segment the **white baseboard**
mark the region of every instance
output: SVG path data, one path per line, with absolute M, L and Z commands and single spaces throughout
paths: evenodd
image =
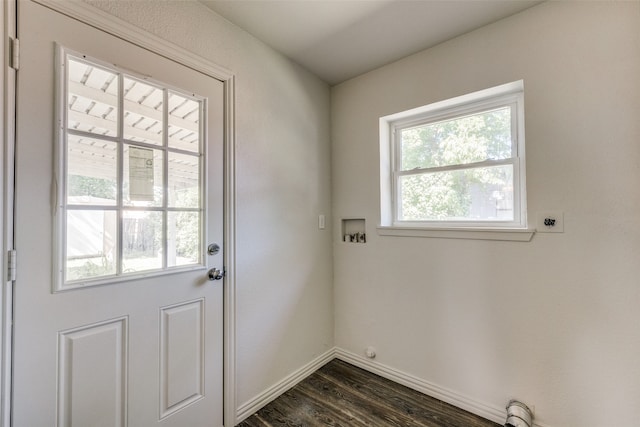
M 473 399 L 469 397 L 380 363 L 371 360 L 367 358 L 336 347 L 328 351 L 239 407 L 237 411 L 237 423 L 241 422 L 307 377 L 324 365 L 335 358 L 351 364 L 372 373 L 388 379 L 482 417 L 502 425 L 506 419 L 506 408 L 499 408 Z M 534 421 L 533 427 L 550 427 Z
M 337 348 L 336 351 L 336 358 L 398 383 L 425 394 L 448 403 L 482 417 L 500 424 L 506 420 L 506 410 L 504 410 L 481 403 L 452 391 L 396 369 L 371 360 L 362 356 Z
M 307 377 L 324 365 L 335 358 L 336 348 L 331 349 L 294 372 L 256 396 L 238 407 L 236 417 L 236 423 L 239 423 L 253 414 Z
M 477 415 L 502 425 L 504 424 L 507 415 L 506 408 L 501 408 L 477 401 L 469 397 L 393 368 L 371 360 L 363 356 L 358 355 L 336 347 L 335 352 L 336 358 L 403 385 Z M 549 427 L 534 421 L 533 427 Z

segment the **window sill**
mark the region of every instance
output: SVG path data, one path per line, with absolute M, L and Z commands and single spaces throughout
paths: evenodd
M 529 242 L 535 233 L 535 229 L 502 229 L 480 228 L 434 228 L 387 226 L 377 226 L 378 235 L 385 236 L 410 237 L 439 238 L 477 240 L 512 241 Z

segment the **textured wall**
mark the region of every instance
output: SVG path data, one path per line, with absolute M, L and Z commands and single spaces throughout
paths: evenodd
M 368 344 L 377 347 L 377 361 L 496 408 L 501 408 L 514 396 L 534 406 L 539 423 L 556 427 L 605 427 L 613 424 L 636 425 L 640 416 L 640 309 L 640 190 L 640 2 L 546 2 L 524 12 L 346 82 L 332 89 L 332 121 L 336 346 L 361 355 Z M 375 228 L 379 220 L 378 117 L 523 78 L 525 94 L 528 211 L 533 220 L 538 211 L 564 211 L 564 234 L 536 234 L 530 243 L 378 236 Z M 339 219 L 351 217 L 366 218 L 368 240 L 364 246 L 340 242 Z
M 329 125 L 330 90 L 326 84 L 197 2 L 191 1 L 89 1 L 88 3 L 233 71 L 236 75 L 237 271 L 237 404 L 241 405 L 332 347 L 333 337 L 331 229 L 318 230 L 318 213 L 330 214 L 330 158 Z

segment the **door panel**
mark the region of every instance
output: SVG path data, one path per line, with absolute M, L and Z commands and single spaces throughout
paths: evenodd
M 112 426 L 126 426 L 127 403 L 126 394 L 128 350 L 127 330 L 128 332 L 127 318 L 123 318 L 59 333 L 58 356 L 58 426 L 87 426 L 94 425 L 98 419 L 100 424 Z
M 204 322 L 203 299 L 161 309 L 161 369 L 160 374 L 161 414 L 163 418 L 172 414 L 189 404 L 200 399 L 204 394 L 203 359 L 204 344 L 203 339 Z
M 13 423 L 15 427 L 56 425 L 81 427 L 88 426 L 222 426 L 222 281 L 208 282 L 205 268 L 52 293 L 55 249 L 53 216 L 55 203 L 54 158 L 58 135 L 56 120 L 56 102 L 55 55 L 57 43 L 74 51 L 207 98 L 206 154 L 207 172 L 207 211 L 203 252 L 207 243 L 216 241 L 223 249 L 223 86 L 221 82 L 81 23 L 30 1 L 20 1 L 18 10 L 21 63 L 18 80 L 18 98 L 16 160 L 16 206 L 15 239 L 19 256 L 15 296 L 15 317 Z M 207 266 L 222 268 L 223 250 L 206 258 Z

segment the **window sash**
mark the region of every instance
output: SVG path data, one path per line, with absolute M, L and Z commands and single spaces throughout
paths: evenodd
M 393 153 L 393 172 L 410 171 L 402 168 L 402 131 L 456 119 L 460 119 L 507 107 L 510 108 L 511 156 L 503 159 L 511 159 L 519 157 L 517 104 L 512 95 L 505 99 L 501 99 L 488 102 L 477 103 L 468 107 L 459 109 L 451 109 L 438 114 L 430 115 L 425 118 L 413 119 L 409 121 L 397 121 L 391 126 Z M 480 162 L 453 164 L 450 166 L 465 165 L 469 165 Z M 486 162 L 502 160 L 502 159 L 487 159 Z M 432 169 L 428 167 L 418 169 Z M 447 166 L 432 167 L 439 168 Z
M 444 227 L 448 226 L 471 227 L 475 226 L 484 227 L 509 226 L 519 222 L 521 212 L 520 195 L 520 189 L 517 184 L 520 176 L 520 163 L 519 159 L 514 158 L 497 161 L 489 161 L 470 164 L 396 172 L 394 173 L 393 180 L 394 220 L 394 225 L 413 226 L 423 226 Z M 513 188 L 513 220 L 495 219 L 475 219 L 471 218 L 459 219 L 429 220 L 407 220 L 401 218 L 402 207 L 401 186 L 401 177 L 420 176 L 450 171 L 465 171 L 498 166 L 511 166 L 513 174 L 512 180 Z

